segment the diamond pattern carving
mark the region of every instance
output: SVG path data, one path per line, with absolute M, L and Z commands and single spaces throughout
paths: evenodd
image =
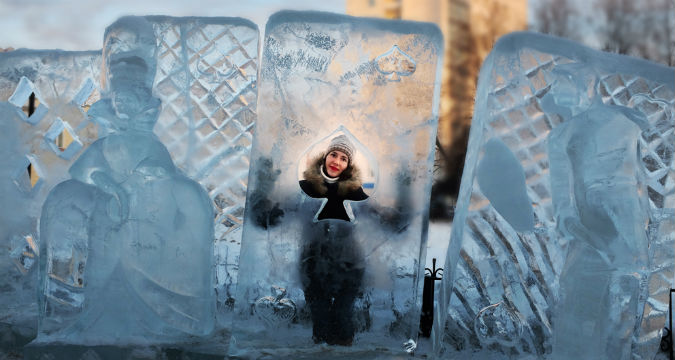
M 155 85 L 156 95 L 162 99 L 162 109 L 154 131 L 169 150 L 177 166 L 207 189 L 214 203 L 216 228 L 216 258 L 218 300 L 221 304 L 233 300 L 229 289 L 236 281 L 236 266 L 241 238 L 241 232 L 248 174 L 248 161 L 251 145 L 253 127 L 257 115 L 256 108 L 257 95 L 258 31 L 253 25 L 244 25 L 224 19 L 184 21 L 179 22 L 168 18 L 156 18 L 155 25 L 158 41 L 158 64 Z
M 550 187 L 547 142 L 548 132 L 564 120 L 560 116 L 543 112 L 540 102 L 556 75 L 551 72 L 556 66 L 576 61 L 571 58 L 543 53 L 530 49 L 523 49 L 519 51 L 520 71 L 514 71 L 514 60 L 507 54 L 495 59 L 487 102 L 488 128 L 484 132 L 484 138 L 496 137 L 504 141 L 519 159 L 525 170 L 527 193 L 533 203 L 537 231 L 520 235 L 511 229 L 480 192 L 475 179 L 466 218 L 463 223 L 462 241 L 450 304 L 448 308 L 444 340 L 446 350 L 456 350 L 468 347 L 480 348 L 479 334 L 475 333 L 474 322 L 480 310 L 500 301 L 516 311 L 525 325 L 522 337 L 512 348 L 494 343 L 490 348 L 509 357 L 518 358 L 518 354 L 535 354 L 540 357 L 550 352 L 551 314 L 550 308 L 558 295 L 558 281 L 564 262 L 566 243 L 556 234 Z M 644 170 L 647 175 L 651 221 L 659 221 L 675 207 L 675 185 L 673 181 L 673 110 L 675 103 L 672 87 L 628 73 L 601 73 L 596 88 L 604 103 L 623 106 L 641 111 L 649 123 L 640 140 Z M 668 305 L 667 285 L 662 291 L 649 293 L 643 301 L 645 305 L 637 341 L 633 345 L 634 359 L 654 352 L 660 339 L 660 332 Z M 673 238 L 664 234 L 674 227 L 672 223 L 650 228 L 650 272 L 644 280 L 647 288 L 656 289 L 662 284 L 672 282 Z M 511 74 L 502 77 L 493 74 Z
M 0 102 L 4 105 L 0 120 L 14 130 L 0 134 L 0 141 L 7 145 L 0 161 L 0 173 L 12 175 L 0 181 L 0 186 L 6 191 L 1 195 L 3 203 L 16 209 L 13 217 L 2 219 L 3 233 L 0 239 L 0 287 L 6 300 L 0 310 L 0 316 L 7 325 L 33 329 L 37 323 L 37 277 L 35 273 L 39 245 L 31 246 L 39 243 L 37 227 L 41 209 L 47 195 L 54 186 L 68 177 L 67 170 L 84 148 L 88 146 L 98 138 L 96 127 L 87 117 L 87 109 L 99 96 L 100 52 L 32 51 L 0 53 Z

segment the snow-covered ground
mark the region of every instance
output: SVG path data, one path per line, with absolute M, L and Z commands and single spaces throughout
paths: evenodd
M 427 246 L 427 255 L 425 265 L 426 268 L 432 268 L 432 259 L 436 257 L 436 267 L 443 267 L 444 265 L 447 249 L 450 239 L 450 235 L 452 224 L 449 220 L 442 222 L 430 222 L 429 227 Z

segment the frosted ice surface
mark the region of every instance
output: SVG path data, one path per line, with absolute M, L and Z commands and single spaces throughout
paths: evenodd
M 637 59 L 595 51 L 566 40 L 528 33 L 515 33 L 501 39 L 486 60 L 481 71 L 466 162 L 446 263 L 433 340 L 436 353 L 447 358 L 475 352 L 503 358 L 602 359 L 652 359 L 658 348 L 668 306 L 668 289 L 674 285 L 675 240 L 673 233 L 675 198 L 673 179 L 673 113 L 675 78 L 674 69 Z
M 105 128 L 107 134 L 89 146 L 69 169 L 70 179 L 58 184 L 50 193 L 43 207 L 40 221 L 39 340 L 81 344 L 133 344 L 153 342 L 182 342 L 192 335 L 206 335 L 213 330 L 215 319 L 215 302 L 213 268 L 213 206 L 204 189 L 176 168 L 167 149 L 152 132 L 162 104 L 151 92 L 156 68 L 156 37 L 151 23 L 142 17 L 125 17 L 107 27 L 103 52 L 105 88 L 102 99 L 92 105 L 89 115 Z
M 154 131 L 168 150 L 176 164 L 185 174 L 206 188 L 215 208 L 215 247 L 216 285 L 219 327 L 228 329 L 230 325 L 238 265 L 253 126 L 256 120 L 258 51 L 259 37 L 257 26 L 244 19 L 215 17 L 177 18 L 157 16 L 146 17 L 153 23 L 157 40 L 157 70 L 153 87 L 155 95 L 163 102 Z
M 42 205 L 49 191 L 58 183 L 67 178 L 67 170 L 81 150 L 98 138 L 96 128 L 87 118 L 86 113 L 90 105 L 98 99 L 98 83 L 100 67 L 100 51 L 75 52 L 30 50 L 23 49 L 0 54 L 0 198 L 3 206 L 0 210 L 0 274 L 0 322 L 21 327 L 37 330 L 37 265 L 39 250 L 37 223 Z
M 534 218 L 531 204 L 526 192 L 525 173 L 517 158 L 501 140 L 491 139 L 485 145 L 485 152 L 477 169 L 477 179 L 481 191 L 499 213 L 503 215 L 506 221 L 518 231 L 525 231 L 532 230 L 534 225 Z M 512 191 L 503 191 L 507 189 Z
M 415 349 L 419 324 L 421 260 L 425 247 L 434 140 L 437 122 L 442 39 L 437 27 L 429 24 L 353 18 L 348 16 L 309 12 L 281 12 L 272 16 L 267 25 L 260 84 L 260 120 L 256 126 L 251 161 L 233 332 L 230 354 L 254 358 L 269 350 L 276 354 L 310 354 L 323 351 L 327 345 L 344 345 L 334 351 L 356 351 L 366 349 L 402 354 Z M 333 146 L 349 156 L 350 169 L 324 160 L 321 154 Z M 324 175 L 339 172 L 341 177 L 334 183 L 324 182 Z

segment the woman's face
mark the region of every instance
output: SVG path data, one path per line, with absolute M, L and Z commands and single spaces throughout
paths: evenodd
M 339 176 L 347 167 L 349 162 L 349 158 L 346 154 L 338 150 L 334 150 L 329 152 L 326 158 L 324 167 L 328 176 L 334 178 Z

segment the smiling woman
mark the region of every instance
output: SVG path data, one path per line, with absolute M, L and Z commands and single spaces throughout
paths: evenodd
M 333 150 L 326 156 L 325 163 L 325 167 L 324 167 L 326 174 L 333 178 L 338 177 L 345 169 L 349 163 L 349 157 L 342 151 L 337 150 Z
M 362 290 L 362 282 L 365 269 L 365 260 L 360 246 L 353 233 L 355 221 L 351 209 L 347 211 L 349 201 L 362 201 L 368 198 L 362 187 L 360 172 L 355 163 L 356 147 L 346 134 L 341 134 L 332 138 L 325 151 L 312 158 L 303 172 L 299 184 L 305 194 L 313 198 L 324 198 L 322 206 L 314 217 L 315 223 L 308 224 L 304 230 L 305 243 L 301 256 L 301 278 L 304 288 L 304 295 L 310 310 L 313 326 L 313 339 L 315 343 L 351 346 L 356 331 L 353 316 L 354 301 Z
M 339 135 L 332 139 L 326 151 L 315 158 L 303 173 L 303 180 L 299 181 L 301 189 L 309 196 L 315 198 L 327 198 L 325 203 L 318 214 L 317 220 L 330 219 L 336 219 L 348 221 L 354 221 L 348 214 L 343 204 L 344 200 L 360 201 L 368 198 L 362 187 L 360 172 L 352 160 L 356 149 L 346 135 Z

